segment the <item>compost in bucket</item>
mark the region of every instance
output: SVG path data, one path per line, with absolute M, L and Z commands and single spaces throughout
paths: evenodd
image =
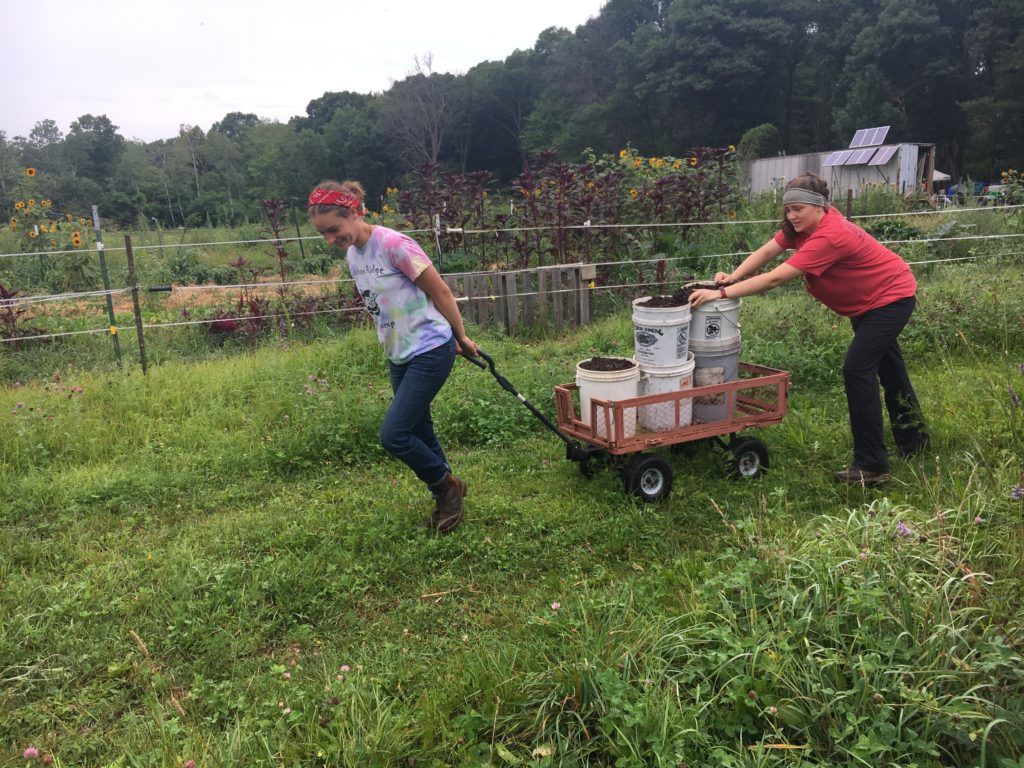
M 633 303 L 634 351 L 636 360 L 642 365 L 667 366 L 679 364 L 687 359 L 691 311 L 688 303 L 671 296 L 638 297 Z
M 577 363 L 576 382 L 579 389 L 580 420 L 589 425 L 593 417 L 591 399 L 615 401 L 637 398 L 641 370 L 637 362 L 628 358 L 606 357 L 595 357 Z M 597 407 L 596 422 L 592 426 L 597 437 L 615 439 L 617 410 Z M 621 408 L 623 437 L 632 437 L 636 430 L 637 408 Z
M 579 363 L 578 367 L 585 370 L 605 372 L 620 371 L 626 371 L 636 367 L 637 364 L 633 361 L 625 358 L 613 357 L 594 357 Z

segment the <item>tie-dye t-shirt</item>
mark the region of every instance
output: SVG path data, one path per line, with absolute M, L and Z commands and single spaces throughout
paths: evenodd
M 397 364 L 404 364 L 416 356 L 439 346 L 452 338 L 452 328 L 427 294 L 413 282 L 432 262 L 419 245 L 407 235 L 381 226 L 375 226 L 366 245 L 361 248 L 350 246 L 346 258 L 348 267 L 367 308 L 375 320 L 380 341 L 389 360 Z

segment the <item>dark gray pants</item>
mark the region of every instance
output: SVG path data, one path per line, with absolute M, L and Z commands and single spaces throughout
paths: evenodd
M 917 452 L 927 438 L 919 403 L 909 378 L 897 338 L 909 320 L 916 304 L 916 298 L 909 297 L 870 311 L 851 320 L 855 335 L 846 354 L 843 370 L 854 448 L 853 463 L 855 467 L 870 471 L 888 471 L 889 459 L 885 445 L 883 419 L 879 387 L 881 383 L 897 449 L 907 455 Z

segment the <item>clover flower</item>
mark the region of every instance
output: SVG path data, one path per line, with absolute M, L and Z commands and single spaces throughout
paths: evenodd
M 560 610 L 561 606 L 559 602 L 552 602 L 550 606 L 552 611 L 557 612 Z
M 29 760 L 39 759 L 40 754 L 39 748 L 34 747 L 27 747 L 23 752 L 23 758 Z M 29 170 L 33 170 L 33 176 L 34 174 L 34 168 Z
M 897 535 L 901 537 L 911 537 L 914 535 L 913 531 L 903 522 L 901 521 L 897 523 L 896 529 Z

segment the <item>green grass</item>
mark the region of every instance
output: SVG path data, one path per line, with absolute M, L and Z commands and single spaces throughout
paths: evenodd
M 771 452 L 771 473 L 753 483 L 728 480 L 721 452 L 701 444 L 671 456 L 677 482 L 669 500 L 651 506 L 625 495 L 618 474 L 604 467 L 588 480 L 564 459 L 563 445 L 482 371 L 460 364 L 436 403 L 435 418 L 457 472 L 468 480 L 467 519 L 456 533 L 439 539 L 414 526 L 431 507 L 423 487 L 376 445 L 377 430 L 389 397 L 385 365 L 373 334 L 365 330 L 306 344 L 273 341 L 258 350 L 195 362 L 162 359 L 150 372 L 86 371 L 55 362 L 48 375 L 0 391 L 0 765 L 19 765 L 24 748 L 35 745 L 63 766 L 365 765 L 1016 766 L 1022 765 L 1024 504 L 1009 495 L 1022 480 L 1022 419 L 1006 388 L 1024 391 L 1021 270 L 989 266 L 938 269 L 922 281 L 920 310 L 904 335 L 905 352 L 935 440 L 929 455 L 893 464 L 893 483 L 875 490 L 836 486 L 829 475 L 848 461 L 849 435 L 839 373 L 849 327 L 792 286 L 743 303 L 744 358 L 793 371 L 790 412 L 780 425 L 758 432 Z M 553 384 L 571 380 L 576 361 L 594 353 L 628 353 L 633 327 L 624 311 L 564 338 L 526 341 L 475 334 L 513 384 L 550 415 Z

